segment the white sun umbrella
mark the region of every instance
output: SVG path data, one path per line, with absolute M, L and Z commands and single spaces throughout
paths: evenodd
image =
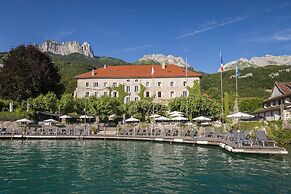
M 169 115 L 173 115 L 178 114 L 183 115 L 183 112 L 175 111 L 171 111 L 173 112 L 169 112 Z
M 199 117 L 194 118 L 191 120 L 196 121 L 211 121 L 211 119 L 203 116 L 199 116 Z
M 172 120 L 168 118 L 163 116 L 159 116 L 161 117 L 155 118 L 155 121 L 168 121 Z
M 252 118 L 255 116 L 246 113 L 240 112 L 238 112 L 227 116 L 227 118 L 232 118 L 243 119 L 247 119 Z
M 184 117 L 180 116 L 176 117 L 175 117 L 170 120 L 179 121 L 187 121 L 188 119 Z
M 34 122 L 28 119 L 24 118 L 22 119 L 20 119 L 15 122 L 19 123 L 30 123 Z
M 183 114 L 181 113 L 173 113 L 175 114 L 170 114 L 170 117 L 183 117 Z
M 133 118 L 135 117 L 130 117 L 130 118 L 125 120 L 125 122 L 139 122 L 139 119 Z
M 68 119 L 72 117 L 68 115 L 63 115 L 58 118 L 64 119 Z
M 157 118 L 162 116 L 158 114 L 154 114 L 149 116 L 151 117 L 149 118 Z
M 59 122 L 53 119 L 48 119 L 43 121 L 46 123 L 56 123 Z
M 93 116 L 83 115 L 82 115 L 78 118 L 82 119 L 86 119 L 84 118 L 88 119 L 95 118 Z

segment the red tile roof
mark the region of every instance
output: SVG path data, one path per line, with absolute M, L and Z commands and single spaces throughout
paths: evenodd
M 277 82 L 275 83 L 280 91 L 284 94 L 285 94 L 291 91 L 291 82 Z
M 151 78 L 152 65 L 125 65 L 123 66 L 107 66 L 105 69 L 104 67 L 94 70 L 94 75 L 92 75 L 92 71 L 84 73 L 75 77 L 75 78 L 79 79 L 94 78 Z M 181 77 L 185 77 L 186 73 L 184 68 L 174 65 L 170 64 L 172 65 L 166 65 L 166 69 L 165 67 L 163 70 L 162 65 L 153 65 L 154 69 L 154 77 L 157 78 L 162 78 Z M 188 73 L 188 77 L 200 77 L 203 75 L 202 74 L 189 70 Z

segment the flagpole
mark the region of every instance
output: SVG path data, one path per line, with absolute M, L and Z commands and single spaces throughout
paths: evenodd
M 152 64 L 151 76 L 152 74 L 152 80 L 153 94 L 153 102 L 152 113 L 154 116 L 154 105 L 155 95 L 155 91 L 154 86 L 155 88 L 154 81 L 155 81 L 154 78 L 154 68 Z M 152 135 L 152 133 L 154 129 L 154 119 L 155 119 L 153 116 L 152 128 L 150 134 L 151 137 Z
M 223 92 L 223 82 L 222 77 L 223 79 L 222 74 L 222 70 L 220 73 L 221 88 L 221 123 L 223 123 L 224 112 L 223 103 L 224 105 L 224 100 L 223 95 L 224 97 Z
M 188 66 L 187 57 L 186 60 L 186 88 L 188 85 Z M 186 99 L 186 116 L 188 119 L 188 98 L 189 94 L 187 92 Z
M 238 78 L 237 80 L 238 76 L 238 73 L 239 75 L 237 64 L 236 65 L 235 77 L 236 79 L 236 92 L 235 99 L 234 112 L 239 112 L 238 101 Z
M 222 54 L 220 51 L 220 60 L 221 64 L 220 71 L 220 80 L 221 84 L 220 82 L 221 86 L 221 123 L 223 123 L 224 111 L 224 106 L 223 108 L 224 104 L 224 100 L 223 95 L 224 97 L 223 92 L 223 75 L 222 77 L 223 69 L 223 65 Z

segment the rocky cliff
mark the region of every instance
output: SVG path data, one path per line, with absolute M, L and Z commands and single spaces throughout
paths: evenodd
M 50 52 L 54 54 L 64 55 L 68 55 L 72 53 L 79 53 L 92 58 L 94 57 L 94 54 L 89 43 L 85 42 L 81 45 L 79 42 L 75 41 L 59 43 L 52 41 L 48 40 L 50 41 L 46 41 L 42 44 L 38 45 L 38 48 L 43 52 Z
M 245 58 L 241 58 L 237 60 L 225 64 L 225 70 L 228 70 L 235 69 L 236 64 L 238 65 L 240 69 L 242 69 L 248 67 L 262 67 L 270 65 L 291 65 L 291 56 L 287 55 L 278 56 L 266 55 L 265 56 L 259 57 L 254 57 L 249 60 Z
M 166 64 L 174 64 L 181 67 L 185 67 L 186 66 L 186 62 L 184 61 L 182 57 L 176 57 L 172 55 L 168 55 L 156 54 L 152 54 L 148 55 L 144 55 L 142 58 L 138 59 L 138 63 L 149 63 Z

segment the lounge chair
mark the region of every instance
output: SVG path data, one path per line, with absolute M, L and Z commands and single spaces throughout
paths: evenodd
M 171 136 L 171 130 L 170 129 L 166 129 L 165 132 L 165 136 Z
M 275 146 L 275 144 L 276 142 L 272 140 L 267 138 L 266 133 L 266 132 L 262 130 L 258 130 L 254 132 L 256 133 L 255 134 L 257 143 L 262 144 L 262 146 L 265 146 L 267 144 L 272 144 L 274 148 Z
M 177 129 L 173 129 L 171 135 L 172 136 L 178 136 L 179 132 Z
M 6 128 L 2 128 L 1 131 L 1 135 L 5 135 L 7 133 L 7 129 Z
M 241 134 L 240 139 L 241 137 L 241 144 L 243 145 L 247 145 L 252 146 L 254 144 L 253 140 L 249 138 L 249 136 L 251 132 L 249 131 L 242 131 Z
M 153 135 L 155 136 L 159 136 L 161 133 L 161 129 L 157 128 L 156 127 L 153 131 Z
M 190 130 L 188 129 L 183 129 L 182 135 L 183 137 L 187 137 L 190 136 Z
M 198 131 L 196 130 L 191 130 L 190 132 L 190 136 L 193 137 L 193 138 L 198 136 Z

